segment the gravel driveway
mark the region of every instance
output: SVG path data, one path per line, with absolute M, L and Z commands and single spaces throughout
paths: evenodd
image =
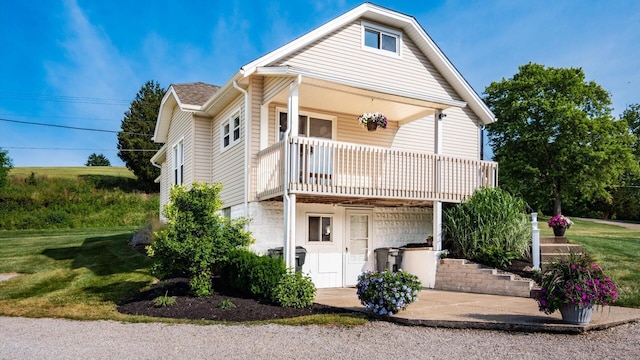
M 272 325 L 250 326 L 215 326 L 151 324 L 131 324 L 108 321 L 74 321 L 55 319 L 33 319 L 0 317 L 0 359 L 247 359 L 464 359 L 637 359 L 640 353 L 640 323 L 624 325 L 607 330 L 578 335 L 512 333 L 480 330 L 457 330 L 402 326 L 384 322 L 372 322 L 364 326 L 350 328 L 323 326 L 288 326 Z

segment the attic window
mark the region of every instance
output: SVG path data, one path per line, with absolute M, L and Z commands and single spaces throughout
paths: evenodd
M 387 54 L 394 54 L 400 57 L 400 52 L 401 32 L 362 22 L 362 41 L 364 49 L 370 49 L 374 51 L 380 51 Z

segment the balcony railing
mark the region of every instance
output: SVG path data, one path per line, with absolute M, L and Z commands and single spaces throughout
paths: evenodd
M 295 137 L 286 141 L 282 141 L 263 150 L 258 154 L 257 175 L 257 198 L 262 200 L 282 195 L 284 188 L 285 171 L 289 171 L 289 181 L 288 188 L 291 193 L 335 196 L 416 200 L 439 200 L 447 202 L 460 202 L 477 188 L 497 186 L 498 163 L 446 156 L 355 144 L 303 137 Z M 285 168 L 285 143 L 290 147 L 289 166 Z

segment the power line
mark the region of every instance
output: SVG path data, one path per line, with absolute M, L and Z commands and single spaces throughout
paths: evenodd
M 30 150 L 50 150 L 73 151 L 117 151 L 140 152 L 157 152 L 159 149 L 96 149 L 84 148 L 86 149 L 80 148 L 60 148 L 38 147 L 20 147 L 10 146 L 8 147 L 4 146 L 0 146 L 0 148 L 7 149 Z
M 48 101 L 57 102 L 78 103 L 87 104 L 110 105 L 129 105 L 129 100 L 103 98 L 85 97 L 72 96 L 54 95 L 39 94 L 27 93 L 0 91 L 0 95 L 3 99 L 22 100 L 29 100 Z
M 69 129 L 88 131 L 102 132 L 111 133 L 120 133 L 133 135 L 148 136 L 153 136 L 148 134 L 120 131 L 99 129 L 76 127 L 60 125 L 47 123 L 42 123 L 26 121 L 15 120 L 3 118 L 0 118 L 0 122 L 1 121 L 24 124 L 43 126 L 62 128 Z

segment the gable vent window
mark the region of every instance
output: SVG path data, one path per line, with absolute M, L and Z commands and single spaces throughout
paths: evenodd
M 394 54 L 398 56 L 400 55 L 400 51 L 401 33 L 399 32 L 369 24 L 363 23 L 363 42 L 364 48 L 369 49 L 378 50 L 388 54 Z
M 222 125 L 222 129 L 221 133 L 222 137 L 222 148 L 225 149 L 230 147 L 239 142 L 240 138 L 240 133 L 241 121 L 239 112 L 237 112 L 226 121 Z

